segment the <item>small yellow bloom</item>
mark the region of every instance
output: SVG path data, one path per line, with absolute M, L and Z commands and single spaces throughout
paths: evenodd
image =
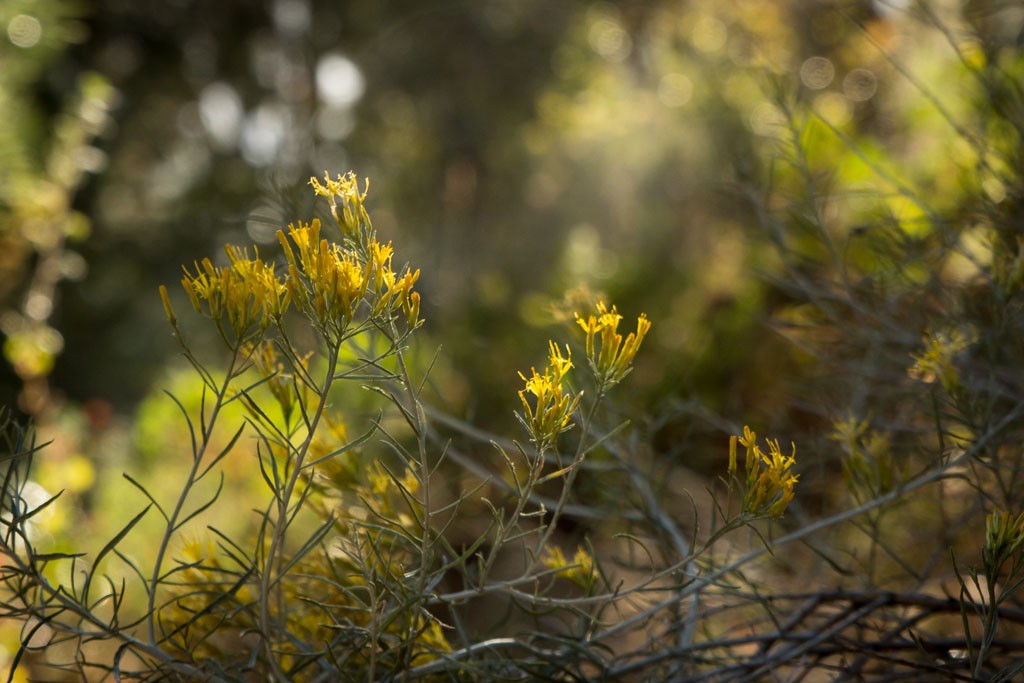
M 264 263 L 257 253 L 254 258 L 249 258 L 245 250 L 229 245 L 226 250 L 230 261 L 230 266 L 218 268 L 208 258 L 195 265 L 195 275 L 185 269 L 182 285 L 197 312 L 218 321 L 225 316 L 237 340 L 243 339 L 255 333 L 262 333 L 273 323 L 278 322 L 289 304 L 288 290 L 285 284 L 275 276 L 273 264 Z
M 273 264 L 263 262 L 257 251 L 252 259 L 243 248 L 227 246 L 230 265 L 218 268 L 208 259 L 195 263 L 195 273 L 185 269 L 182 285 L 196 311 L 221 323 L 225 319 L 236 340 L 252 341 L 273 324 L 279 325 L 292 302 L 325 338 L 337 342 L 343 340 L 353 322 L 390 323 L 402 312 L 411 330 L 419 324 L 420 296 L 412 290 L 421 273 L 407 268 L 399 275 L 392 270 L 394 249 L 391 243 L 383 244 L 377 241 L 363 205 L 367 190 L 360 192 L 353 173 L 333 179 L 326 175 L 323 183 L 314 178 L 311 182 L 317 194 L 328 198 L 333 212 L 349 236 L 358 238 L 335 244 L 322 237 L 320 220 L 290 224 L 286 231 L 278 230 L 277 236 L 287 263 L 287 274 L 278 279 Z M 176 318 L 165 289 L 160 291 L 167 319 L 174 325 Z
M 380 292 L 384 286 L 388 284 L 389 279 L 393 282 L 394 278 L 394 274 L 391 268 L 391 262 L 394 250 L 391 243 L 382 245 L 374 239 L 368 244 L 369 260 L 369 267 L 372 272 L 375 291 Z
M 908 372 L 909 377 L 928 383 L 934 383 L 937 379 L 948 394 L 955 394 L 960 388 L 960 379 L 955 360 L 957 355 L 975 343 L 978 334 L 973 328 L 954 328 L 937 332 L 929 332 L 923 337 L 924 349 L 922 353 L 911 355 L 915 362 Z
M 644 313 L 638 317 L 636 332 L 629 333 L 624 339 L 617 329 L 622 318 L 614 305 L 609 311 L 602 301 L 597 306 L 597 315 L 590 315 L 585 318 L 577 314 L 576 321 L 585 333 L 588 362 L 594 373 L 599 390 L 604 390 L 618 383 L 631 371 L 633 361 L 645 336 L 652 325 Z M 596 339 L 600 339 L 600 349 L 597 345 Z
M 409 296 L 405 305 L 404 309 L 408 326 L 411 329 L 415 328 L 420 321 L 420 294 L 417 292 L 412 292 Z
M 309 224 L 289 225 L 288 235 L 278 231 L 278 238 L 283 247 L 289 268 L 287 283 L 288 291 L 300 310 L 312 319 L 320 330 L 330 337 L 339 337 L 353 320 L 368 288 L 370 281 L 368 270 L 353 250 L 318 238 L 321 224 L 315 219 Z
M 795 444 L 792 448 L 792 454 L 787 456 L 782 453 L 777 440 L 766 440 L 769 453 L 765 453 L 757 443 L 757 435 L 745 425 L 743 435 L 730 437 L 729 452 L 729 474 L 735 477 L 737 473 L 737 442 L 746 447 L 745 471 L 746 475 L 744 498 L 742 508 L 744 513 L 754 515 L 766 515 L 772 517 L 780 517 L 793 499 L 795 494 L 794 489 L 799 477 L 790 471 L 795 462 Z
M 564 381 L 569 371 L 573 366 L 569 349 L 565 348 L 566 355 L 562 355 L 561 351 L 553 342 L 549 342 L 549 364 L 542 375 L 533 367 L 529 378 L 519 372 L 520 377 L 525 383 L 525 388 L 518 393 L 524 408 L 524 413 L 520 418 L 528 429 L 535 444 L 541 449 L 551 445 L 559 434 L 571 428 L 571 418 L 579 404 L 582 394 L 571 395 L 565 391 Z M 527 394 L 532 394 L 534 398 L 534 405 L 527 399 Z
M 983 550 L 983 560 L 986 565 L 986 571 L 997 573 L 1005 561 L 1021 548 L 1024 543 L 1024 512 L 1015 516 L 1002 510 L 997 509 L 988 515 L 986 522 L 986 535 Z
M 289 303 L 286 284 L 277 278 L 274 265 L 265 263 L 259 257 L 258 251 L 254 247 L 255 256 L 250 260 L 245 250 L 229 244 L 226 249 L 233 270 L 246 285 L 247 292 L 259 306 L 261 317 L 260 325 L 265 328 L 272 322 L 280 321 Z
M 391 264 L 394 253 L 391 243 L 381 244 L 368 231 L 364 236 L 366 243 L 361 246 L 350 241 L 343 244 L 332 243 L 320 238 L 320 222 L 315 219 L 308 224 L 289 225 L 288 233 L 277 231 L 288 265 L 287 287 L 291 297 L 301 311 L 311 318 L 322 332 L 332 338 L 340 338 L 364 305 L 363 314 L 370 317 L 386 316 L 390 319 L 401 308 L 413 327 L 419 316 L 419 295 L 413 296 L 413 287 L 420 275 L 420 270 L 406 271 L 400 276 L 393 271 Z M 332 191 L 349 191 L 330 180 L 327 187 L 314 182 L 319 195 Z
M 582 547 L 578 547 L 571 563 L 559 546 L 550 546 L 545 548 L 544 554 L 541 559 L 544 566 L 550 569 L 556 570 L 556 575 L 569 580 L 582 588 L 587 588 L 592 585 L 595 577 L 593 557 Z
M 408 317 L 410 310 L 410 298 L 413 293 L 412 289 L 420 276 L 420 270 L 406 271 L 399 279 L 393 271 L 389 269 L 384 272 L 385 278 L 383 283 L 386 289 L 382 292 L 378 291 L 378 301 L 373 313 L 391 312 L 401 308 L 405 311 Z
M 338 176 L 336 180 L 332 180 L 325 171 L 325 183 L 321 184 L 316 177 L 311 178 L 310 183 L 314 188 L 315 193 L 328 199 L 332 214 L 335 219 L 346 235 L 353 238 L 359 236 L 361 230 L 369 231 L 370 225 L 369 217 L 363 205 L 368 192 L 369 184 L 369 179 L 365 179 L 365 189 L 359 193 L 357 178 L 353 172 Z
M 172 326 L 176 326 L 176 318 L 169 299 L 169 295 L 166 286 L 160 284 L 159 288 L 159 292 L 166 315 L 169 322 Z

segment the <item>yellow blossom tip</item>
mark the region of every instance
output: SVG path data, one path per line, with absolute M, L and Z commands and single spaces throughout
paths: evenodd
M 159 292 L 166 315 L 169 322 L 172 326 L 176 326 L 176 318 L 169 299 L 169 295 L 166 286 L 160 284 L 159 288 Z

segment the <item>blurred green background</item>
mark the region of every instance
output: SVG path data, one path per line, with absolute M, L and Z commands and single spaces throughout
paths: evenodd
M 424 358 L 440 347 L 432 398 L 441 408 L 486 428 L 509 431 L 520 369 L 539 363 L 557 322 L 594 295 L 616 303 L 628 320 L 645 311 L 655 326 L 620 399 L 623 412 L 637 417 L 653 453 L 709 476 L 720 471 L 723 435 L 743 422 L 791 435 L 816 434 L 821 448 L 805 462 L 822 479 L 835 470 L 827 436 L 837 415 L 900 416 L 910 355 L 943 305 L 942 292 L 969 282 L 984 261 L 991 215 L 1019 216 L 1019 142 L 1022 9 L 1002 2 L 663 0 L 604 2 L 558 0 L 386 1 L 0 0 L 0 330 L 3 336 L 0 403 L 34 418 L 54 445 L 40 460 L 42 486 L 76 492 L 96 529 L 113 528 L 128 512 L 96 490 L 94 477 L 155 468 L 184 434 L 162 388 L 187 396 L 196 389 L 184 376 L 156 289 L 168 283 L 182 319 L 190 308 L 176 286 L 183 264 L 223 254 L 223 244 L 255 245 L 276 258 L 275 230 L 320 212 L 306 181 L 326 171 L 371 177 L 369 208 L 381 237 L 395 242 L 398 261 L 422 268 Z M 831 296 L 841 285 L 864 309 L 830 308 Z M 209 332 L 184 321 L 193 344 Z M 66 518 L 51 522 L 53 533 L 68 534 Z
M 489 413 L 519 367 L 535 361 L 547 305 L 580 284 L 611 297 L 628 315 L 645 310 L 656 322 L 651 353 L 633 381 L 642 404 L 696 395 L 719 411 L 760 410 L 758 354 L 774 355 L 760 319 L 773 294 L 755 274 L 772 266 L 758 243 L 758 213 L 778 87 L 815 106 L 849 133 L 885 139 L 912 125 L 916 136 L 926 132 L 896 91 L 904 89 L 880 50 L 896 47 L 929 69 L 951 68 L 955 55 L 915 41 L 918 23 L 881 3 L 641 2 L 218 2 L 78 2 L 5 0 L 2 12 L 5 140 L 0 159 L 5 247 L 3 304 L 8 363 L 0 387 L 5 403 L 14 404 L 26 378 L 46 375 L 54 395 L 22 396 L 21 409 L 37 415 L 63 400 L 129 415 L 176 352 L 154 294 L 158 283 L 176 283 L 182 265 L 220 252 L 225 242 L 274 246 L 274 230 L 315 210 L 305 181 L 312 174 L 353 170 L 372 179 L 371 210 L 381 234 L 399 244 L 399 256 L 422 268 L 429 333 L 457 369 L 450 399 L 461 409 Z M 29 334 L 41 321 L 55 333 Z

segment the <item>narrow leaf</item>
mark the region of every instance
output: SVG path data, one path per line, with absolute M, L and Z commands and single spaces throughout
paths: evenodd
M 121 475 L 140 491 L 156 508 L 160 513 L 166 522 L 170 521 L 163 509 L 143 485 L 138 482 L 125 472 Z
M 83 603 L 87 603 L 90 585 L 96 571 L 105 555 L 112 551 L 137 524 L 144 516 L 153 505 L 148 505 L 123 527 L 120 532 L 105 545 L 97 555 L 93 565 L 93 569 L 90 571 L 83 588 L 82 597 Z

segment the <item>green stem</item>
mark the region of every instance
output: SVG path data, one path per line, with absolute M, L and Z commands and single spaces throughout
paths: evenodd
M 982 673 L 988 649 L 994 640 L 998 621 L 998 600 L 996 594 L 996 576 L 994 572 L 992 575 L 986 575 L 987 593 L 988 602 L 985 617 L 983 624 L 981 641 L 972 676 L 977 680 L 982 680 Z
M 275 657 L 273 641 L 270 637 L 271 629 L 270 598 L 271 586 L 282 578 L 276 574 L 280 567 L 281 559 L 280 554 L 284 545 L 289 519 L 290 502 L 300 478 L 304 461 L 315 436 L 316 430 L 326 408 L 329 392 L 333 382 L 340 352 L 340 344 L 329 344 L 328 349 L 329 361 L 322 388 L 318 392 L 319 399 L 313 415 L 308 425 L 308 432 L 302 444 L 295 449 L 294 464 L 283 489 L 278 495 L 277 510 L 270 546 L 265 557 L 261 581 L 259 598 L 260 612 L 260 629 L 269 663 L 277 680 L 287 680 L 287 676 L 280 668 Z
M 400 345 L 403 339 L 392 320 L 386 335 L 394 350 L 400 373 L 409 402 L 408 414 L 412 420 L 417 442 L 417 453 L 420 485 L 422 493 L 420 502 L 423 507 L 421 526 L 422 531 L 420 541 L 420 563 L 417 580 L 412 594 L 422 601 L 427 598 L 431 553 L 433 542 L 433 518 L 431 488 L 431 467 L 427 445 L 427 426 L 425 413 L 412 379 Z M 418 619 L 413 616 L 409 622 L 408 628 L 411 642 L 418 627 Z M 410 658 L 412 653 L 411 648 L 406 648 L 405 657 Z M 408 660 L 402 670 L 408 671 L 409 664 Z
M 588 450 L 586 444 L 590 426 L 603 397 L 604 392 L 599 388 L 596 396 L 581 425 L 581 434 L 576 451 L 568 473 L 565 478 L 562 490 L 550 520 L 545 526 L 526 571 L 526 574 L 531 574 L 540 560 L 543 551 L 552 536 L 566 505 L 574 483 Z
M 174 509 L 167 521 L 156 556 L 149 587 L 146 619 L 149 639 L 153 645 L 157 645 L 155 612 L 156 596 L 161 577 L 162 566 L 172 536 L 177 527 L 179 518 L 193 486 L 196 482 L 200 466 L 207 449 L 211 443 L 212 435 L 230 383 L 235 378 L 235 370 L 239 355 L 240 345 L 234 345 L 231 360 L 222 385 L 215 394 L 216 398 L 200 444 L 193 454 L 193 462 Z
M 522 487 L 518 489 L 518 480 L 516 484 L 518 494 L 515 507 L 509 518 L 509 524 L 499 524 L 490 551 L 478 578 L 478 583 L 481 591 L 486 584 L 489 574 L 504 545 L 510 531 L 519 527 L 519 521 L 528 502 L 532 501 L 532 493 L 543 469 L 545 451 L 542 449 L 537 452 L 537 457 L 531 462 L 527 480 Z M 516 476 L 513 470 L 512 476 Z

